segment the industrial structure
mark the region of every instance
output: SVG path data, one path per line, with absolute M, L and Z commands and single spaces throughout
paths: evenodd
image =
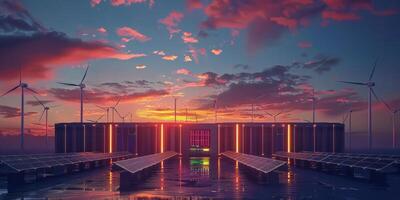
M 226 151 L 230 151 L 261 156 L 269 157 L 276 152 L 284 151 L 287 152 L 300 152 L 304 151 L 319 152 L 344 152 L 344 125 L 337 123 L 285 123 L 280 123 L 59 123 L 55 125 L 55 149 L 57 153 L 88 152 L 96 152 L 109 153 L 123 151 L 127 151 L 137 156 L 174 151 L 183 156 L 217 156 Z

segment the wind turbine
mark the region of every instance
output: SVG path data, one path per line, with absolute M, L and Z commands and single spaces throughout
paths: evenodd
M 367 82 L 362 82 L 344 81 L 337 81 L 340 82 L 355 85 L 360 85 L 368 87 L 369 90 L 368 94 L 368 146 L 369 150 L 371 150 L 372 144 L 372 93 L 374 93 L 373 88 L 375 86 L 375 82 L 372 81 L 373 76 L 375 71 L 378 60 L 377 58 L 371 72 L 369 78 Z
M 45 113 L 45 126 L 46 142 L 46 146 L 48 143 L 48 112 L 50 108 L 49 106 L 47 106 L 34 95 L 33 96 L 36 100 L 43 108 L 42 114 L 41 115 L 39 119 L 40 122 L 42 118 Z M 53 106 L 51 107 L 56 107 L 57 106 Z
M 254 105 L 256 101 L 257 100 L 267 95 L 265 94 L 263 94 L 253 99 L 253 103 L 251 105 L 251 113 L 252 111 L 251 117 L 251 121 L 254 122 Z
M 377 96 L 375 92 L 373 90 L 373 93 L 376 99 L 380 102 L 384 104 L 387 109 L 392 115 L 392 148 L 395 149 L 396 147 L 396 134 L 395 125 L 396 115 L 400 110 L 400 109 L 394 109 L 387 104 L 387 103 Z
M 118 105 L 121 99 L 122 98 L 119 98 L 114 106 L 108 108 L 110 108 L 112 112 L 112 123 L 114 123 L 114 114 L 116 111 L 119 116 L 119 114 L 116 108 Z
M 288 111 L 284 112 L 286 111 L 282 111 L 276 114 L 272 114 L 268 112 L 265 112 L 266 114 L 274 118 L 274 122 L 278 121 L 275 119 L 280 115 L 284 113 L 287 113 L 291 111 Z
M 98 120 L 87 120 L 87 121 L 95 123 L 99 123 L 97 122 L 102 119 L 104 116 L 104 114 L 102 115 L 98 118 L 96 119 Z
M 60 82 L 56 82 L 63 85 L 70 86 L 79 87 L 80 89 L 80 101 L 81 105 L 80 110 L 80 122 L 83 123 L 83 95 L 84 91 L 83 91 L 86 86 L 84 83 L 83 83 L 86 77 L 86 76 L 89 68 L 89 64 L 86 69 L 83 77 L 80 83 L 78 84 L 68 83 Z
M 315 124 L 316 115 L 315 110 L 316 106 L 315 105 L 316 100 L 314 87 L 312 90 L 312 99 L 311 97 L 312 103 L 312 123 Z
M 104 107 L 96 105 L 96 106 L 106 112 L 105 116 L 106 114 L 106 121 L 108 124 L 109 120 L 109 113 L 110 107 Z
M 349 130 L 348 134 L 349 140 L 349 152 L 351 152 L 351 142 L 352 126 L 352 114 L 353 110 L 349 110 L 348 114 L 344 117 L 343 121 L 343 125 L 348 118 L 349 120 L 349 126 L 348 124 L 349 129 L 347 130 Z
M 20 127 L 21 125 L 20 132 L 21 130 L 20 140 L 21 150 L 24 150 L 24 91 L 25 89 L 36 94 L 38 94 L 37 92 L 30 88 L 29 87 L 27 83 L 23 83 L 21 79 L 21 71 L 20 73 L 20 77 L 19 84 L 2 95 L 0 97 L 2 97 L 6 95 L 19 88 L 21 88 L 21 113 L 20 111 L 21 116 Z

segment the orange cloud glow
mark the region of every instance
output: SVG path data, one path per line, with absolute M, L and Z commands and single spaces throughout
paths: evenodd
M 211 52 L 215 55 L 220 55 L 222 52 L 222 50 L 220 49 L 212 49 Z
M 166 55 L 168 56 L 163 56 L 162 59 L 170 61 L 173 61 L 177 59 L 178 57 L 179 56 L 171 55 Z
M 198 39 L 191 35 L 193 34 L 189 32 L 184 32 L 182 36 L 182 41 L 183 39 L 184 43 L 198 43 Z

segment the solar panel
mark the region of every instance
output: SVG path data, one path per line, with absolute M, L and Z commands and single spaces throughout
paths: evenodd
M 7 166 L 15 171 L 19 172 L 29 170 L 34 170 L 44 168 L 49 168 L 57 166 L 72 164 L 76 164 L 84 162 L 101 160 L 108 159 L 113 158 L 111 159 L 128 156 L 132 156 L 133 155 L 127 152 L 103 153 L 95 153 L 89 152 L 91 153 L 72 153 L 50 154 L 36 154 L 28 155 L 30 154 L 18 155 L 0 155 L 0 165 Z
M 231 151 L 226 151 L 228 152 L 224 152 L 221 154 L 244 165 L 262 172 L 264 173 L 268 173 L 286 164 L 285 162 L 267 158 L 257 156 L 253 155 L 238 153 Z
M 177 155 L 177 153 L 172 151 L 168 151 L 168 152 L 161 153 L 148 155 L 129 159 L 115 162 L 114 164 L 131 173 L 135 173 L 144 169 L 155 165 L 163 161 L 173 157 Z
M 337 153 L 317 152 L 295 152 L 291 153 L 283 152 L 276 152 L 275 156 L 288 158 L 301 160 L 312 161 L 327 164 L 332 164 L 340 166 L 353 167 L 364 169 L 368 169 L 377 171 L 381 171 L 385 169 L 398 161 L 399 160 L 393 159 L 397 156 L 390 156 L 388 155 L 380 157 L 380 155 L 364 154 Z

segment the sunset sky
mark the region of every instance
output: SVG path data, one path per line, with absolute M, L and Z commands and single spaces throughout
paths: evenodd
M 378 59 L 374 80 L 376 93 L 394 109 L 400 108 L 400 68 L 399 64 L 400 40 L 400 2 L 396 0 L 247 0 L 240 1 L 228 0 L 84 0 L 78 1 L 56 0 L 0 0 L 0 92 L 5 92 L 18 84 L 20 67 L 23 81 L 42 95 L 37 97 L 49 105 L 58 105 L 49 111 L 49 123 L 79 121 L 79 89 L 61 85 L 56 82 L 79 83 L 88 64 L 90 67 L 86 78 L 84 120 L 95 120 L 105 113 L 96 106 L 112 106 L 121 97 L 121 101 L 117 108 L 121 115 L 132 113 L 134 121 L 172 121 L 174 96 L 178 103 L 178 120 L 185 121 L 185 108 L 189 113 L 189 121 L 194 121 L 195 112 L 200 122 L 214 122 L 213 106 L 216 98 L 218 107 L 218 121 L 251 121 L 251 103 L 255 105 L 255 121 L 273 121 L 266 113 L 288 112 L 279 117 L 278 121 L 300 121 L 311 120 L 312 105 L 311 100 L 313 87 L 317 101 L 317 121 L 342 122 L 344 116 L 350 109 L 357 110 L 353 115 L 353 130 L 362 133 L 367 131 L 367 87 L 348 85 L 336 81 L 367 81 L 374 62 Z M 0 128 L 2 133 L 19 133 L 20 88 L 16 91 L 0 99 Z M 374 135 L 389 138 L 391 131 L 391 115 L 383 105 L 374 99 L 373 108 L 373 123 Z M 41 127 L 33 124 L 38 122 L 42 109 L 31 95 L 26 93 L 26 126 L 35 134 L 43 134 Z M 383 143 L 391 144 L 389 140 L 382 139 Z

